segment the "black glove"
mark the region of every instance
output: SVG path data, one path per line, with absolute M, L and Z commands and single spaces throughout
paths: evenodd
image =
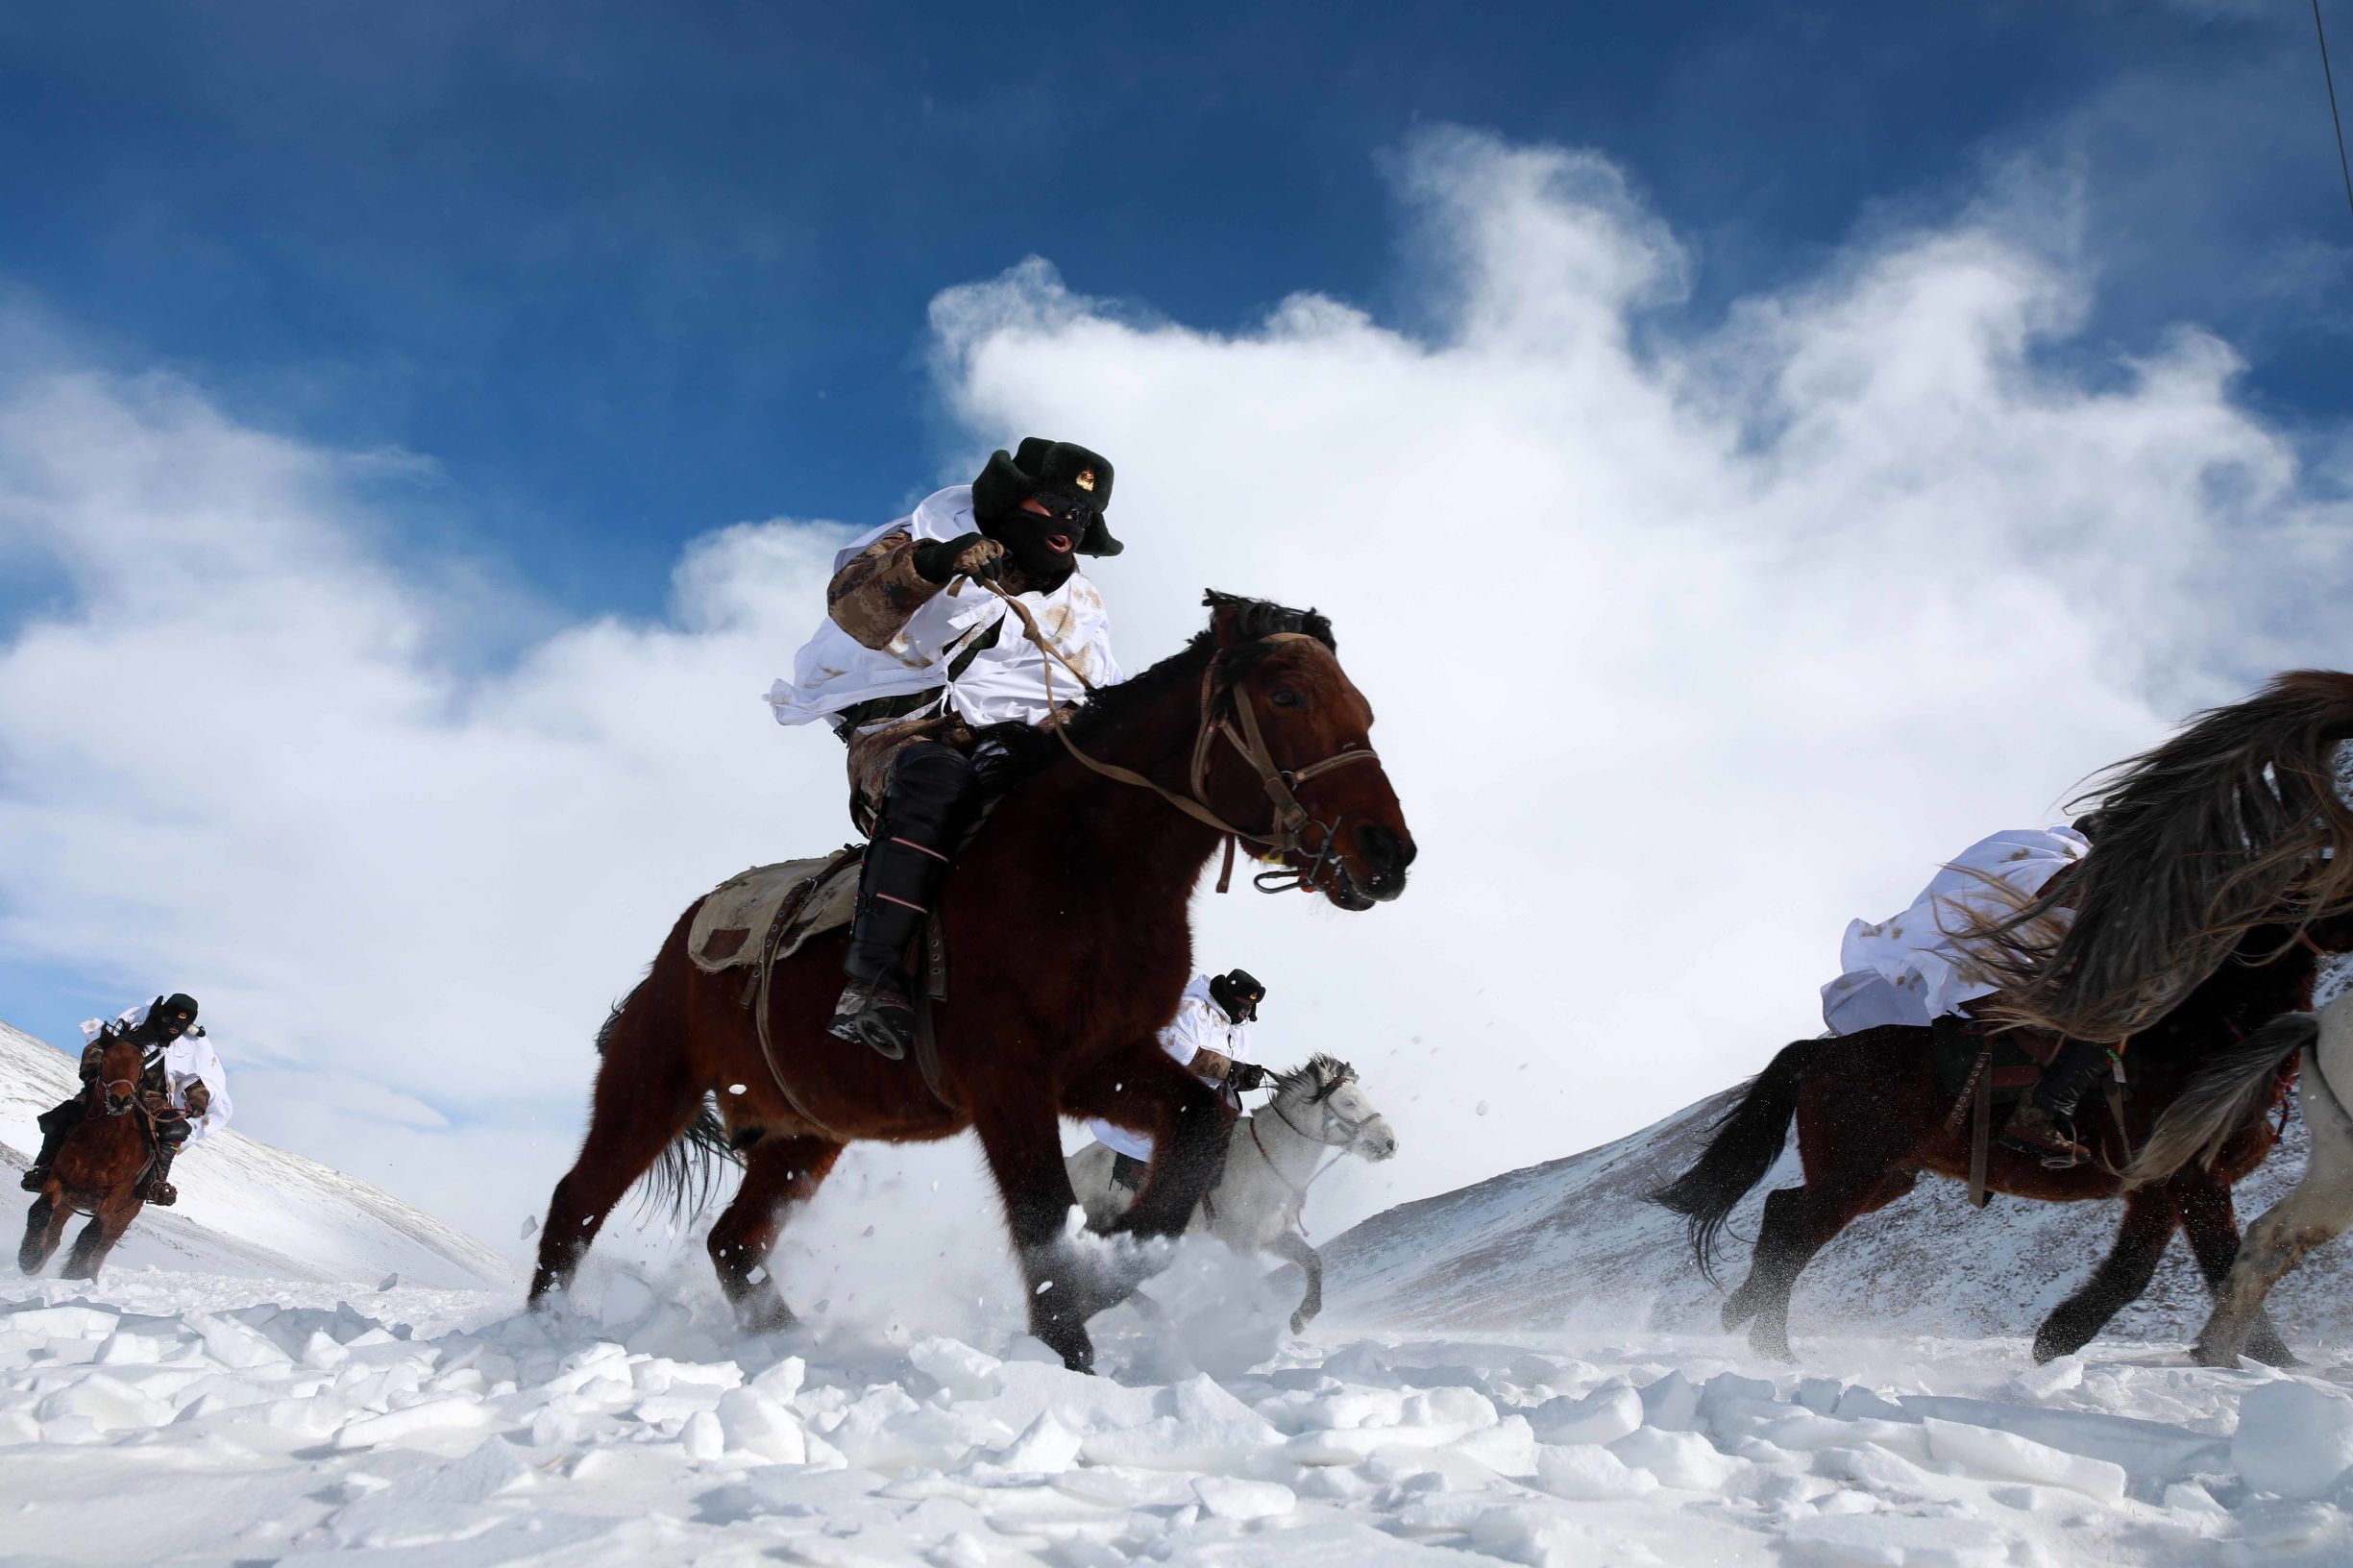
M 1238 1091 L 1253 1090 L 1264 1086 L 1273 1076 L 1268 1068 L 1259 1065 L 1238 1061 L 1235 1061 L 1228 1074 L 1228 1084 Z
M 928 581 L 942 585 L 960 574 L 984 581 L 995 579 L 1001 572 L 1005 547 L 976 531 L 944 542 L 931 542 L 916 546 L 913 558 L 916 571 Z

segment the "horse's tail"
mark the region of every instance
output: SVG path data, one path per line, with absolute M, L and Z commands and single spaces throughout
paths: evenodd
M 1764 1178 L 1780 1155 L 1796 1114 L 1799 1089 L 1818 1041 L 1809 1040 L 1786 1045 L 1748 1086 L 1740 1100 L 1714 1124 L 1712 1140 L 1695 1164 L 1673 1182 L 1651 1194 L 1650 1200 L 1686 1217 L 1690 1242 L 1702 1275 L 1714 1284 L 1713 1250 L 1717 1236 L 1740 1200 Z
M 2145 1147 L 2124 1173 L 2126 1185 L 2136 1187 L 2165 1179 L 2194 1161 L 2209 1166 L 2226 1142 L 2267 1108 L 2284 1063 L 2317 1041 L 2317 1015 L 2291 1012 L 2271 1020 L 2224 1052 L 2218 1054 L 2194 1078 L 2160 1118 Z
M 730 1144 L 727 1133 L 713 1101 L 706 1095 L 693 1121 L 663 1150 L 642 1179 L 644 1208 L 655 1213 L 666 1212 L 673 1224 L 684 1224 L 702 1212 L 715 1192 L 722 1164 L 741 1165 L 741 1156 Z M 598 1055 L 604 1057 L 626 1013 L 644 988 L 644 982 L 614 1005 L 595 1038 Z
M 2338 746 L 2353 733 L 2353 674 L 2301 670 L 2283 674 L 2248 700 L 2197 714 L 2169 740 L 2100 774 L 2085 800 L 2097 807 L 2084 824 L 2095 849 L 2017 910 L 2003 912 L 1966 934 L 1966 943 L 1985 978 L 2000 986 L 1997 1017 L 2072 1038 L 2111 1042 L 2142 1030 L 2215 971 L 2258 924 L 2284 924 L 2283 949 L 2305 926 L 2353 901 L 2353 809 L 2338 792 Z M 2064 928 L 2047 919 L 2061 909 L 2072 915 Z

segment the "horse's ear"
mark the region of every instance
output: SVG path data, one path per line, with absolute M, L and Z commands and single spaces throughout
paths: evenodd
M 1213 646 L 1222 652 L 1255 640 L 1255 633 L 1244 626 L 1245 602 L 1233 597 L 1213 592 L 1204 600 L 1211 609 L 1210 627 Z

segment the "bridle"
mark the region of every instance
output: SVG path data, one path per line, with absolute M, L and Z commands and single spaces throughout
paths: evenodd
M 1293 1183 L 1266 1150 L 1260 1136 L 1255 1115 L 1249 1121 L 1252 1142 L 1270 1171 L 1290 1190 L 1297 1204 L 1293 1219 L 1303 1238 L 1307 1234 L 1303 1216 L 1310 1186 L 1342 1160 L 1365 1125 L 1379 1115 L 1351 1120 L 1326 1109 L 1327 1126 L 1336 1123 L 1346 1131 L 1348 1138 L 1337 1142 L 1310 1136 L 1295 1124 L 1282 1106 L 1280 1093 L 1266 1105 L 1302 1141 L 1337 1151 L 1332 1159 L 1320 1163 L 1304 1183 Z M 1320 1086 L 1308 1103 L 1320 1105 L 1355 1077 L 1352 1072 L 1342 1074 Z
M 1335 754 L 1294 770 L 1284 770 L 1273 760 L 1252 703 L 1230 682 L 1220 679 L 1220 661 L 1213 653 L 1202 680 L 1199 722 L 1186 794 L 1178 795 L 1134 770 L 1095 760 L 1072 742 L 1061 721 L 1050 724 L 1072 758 L 1103 776 L 1146 789 L 1225 837 L 1224 856 L 1215 891 L 1229 891 L 1238 840 L 1263 847 L 1270 859 L 1307 850 L 1306 829 L 1315 828 L 1321 836 L 1306 870 L 1281 865 L 1254 874 L 1253 883 L 1261 892 L 1316 891 L 1338 865 L 1335 855 L 1341 818 L 1327 823 L 1310 814 L 1297 798 L 1296 787 L 1319 775 L 1359 762 L 1380 762 L 1376 751 L 1351 743 Z M 1220 736 L 1241 754 L 1259 776 L 1271 804 L 1268 831 L 1255 832 L 1224 821 L 1206 801 L 1207 776 L 1213 747 Z M 1090 692 L 1094 686 L 1042 633 L 1030 609 L 994 583 L 973 578 L 1006 603 L 1018 618 L 1028 638 L 1048 659 L 1044 671 L 1049 711 L 1055 707 L 1052 667 L 1058 663 Z M 1317 640 L 1301 632 L 1277 632 L 1261 641 Z M 1220 698 L 1231 698 L 1223 714 L 1217 711 Z

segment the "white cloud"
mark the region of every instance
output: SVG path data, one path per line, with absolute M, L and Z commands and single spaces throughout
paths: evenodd
M 1435 336 L 1409 336 L 1331 299 L 1289 299 L 1257 331 L 1218 337 L 1068 293 L 1045 262 L 942 294 L 932 313 L 943 390 L 979 454 L 1032 430 L 1086 441 L 1117 460 L 1123 556 L 1100 569 L 1128 660 L 1144 664 L 1198 626 L 1204 583 L 1324 606 L 1381 720 L 1376 735 L 1423 847 L 1408 896 L 1364 917 L 1243 893 L 1201 906 L 1201 960 L 1267 977 L 1266 1056 L 1350 1055 L 1405 1139 L 1394 1164 L 1332 1176 L 1332 1220 L 1606 1139 L 1756 1067 L 1777 1043 L 1819 1027 L 1812 1005 L 1847 918 L 1897 908 L 1943 856 L 1988 829 L 2046 820 L 2071 781 L 2282 665 L 2353 663 L 2327 607 L 2345 592 L 2347 508 L 2314 499 L 2284 438 L 2232 398 L 2229 348 L 2192 330 L 2084 369 L 2085 264 L 2035 247 L 2071 225 L 2016 189 L 1947 227 L 1873 238 L 1804 286 L 1695 326 L 1677 312 L 1688 258 L 1603 158 L 1443 132 L 1409 149 L 1397 173 Z M 838 529 L 783 523 L 723 528 L 682 560 L 664 625 L 581 624 L 531 641 L 512 667 L 480 669 L 452 591 L 387 567 L 367 485 L 386 461 L 328 454 L 233 426 L 183 383 L 25 375 L 0 401 L 0 526 L 67 576 L 74 602 L 0 650 L 0 943 L 137 989 L 181 975 L 285 1091 L 321 1073 L 321 1117 L 240 1098 L 257 1130 L 380 1178 L 504 1243 L 564 1163 L 591 1066 L 586 1037 L 690 897 L 745 864 L 841 842 L 840 751 L 821 733 L 775 733 L 755 698 L 806 629 Z M 354 1081 L 402 1097 L 376 1125 Z M 141 749 L 168 724 L 168 762 Z

